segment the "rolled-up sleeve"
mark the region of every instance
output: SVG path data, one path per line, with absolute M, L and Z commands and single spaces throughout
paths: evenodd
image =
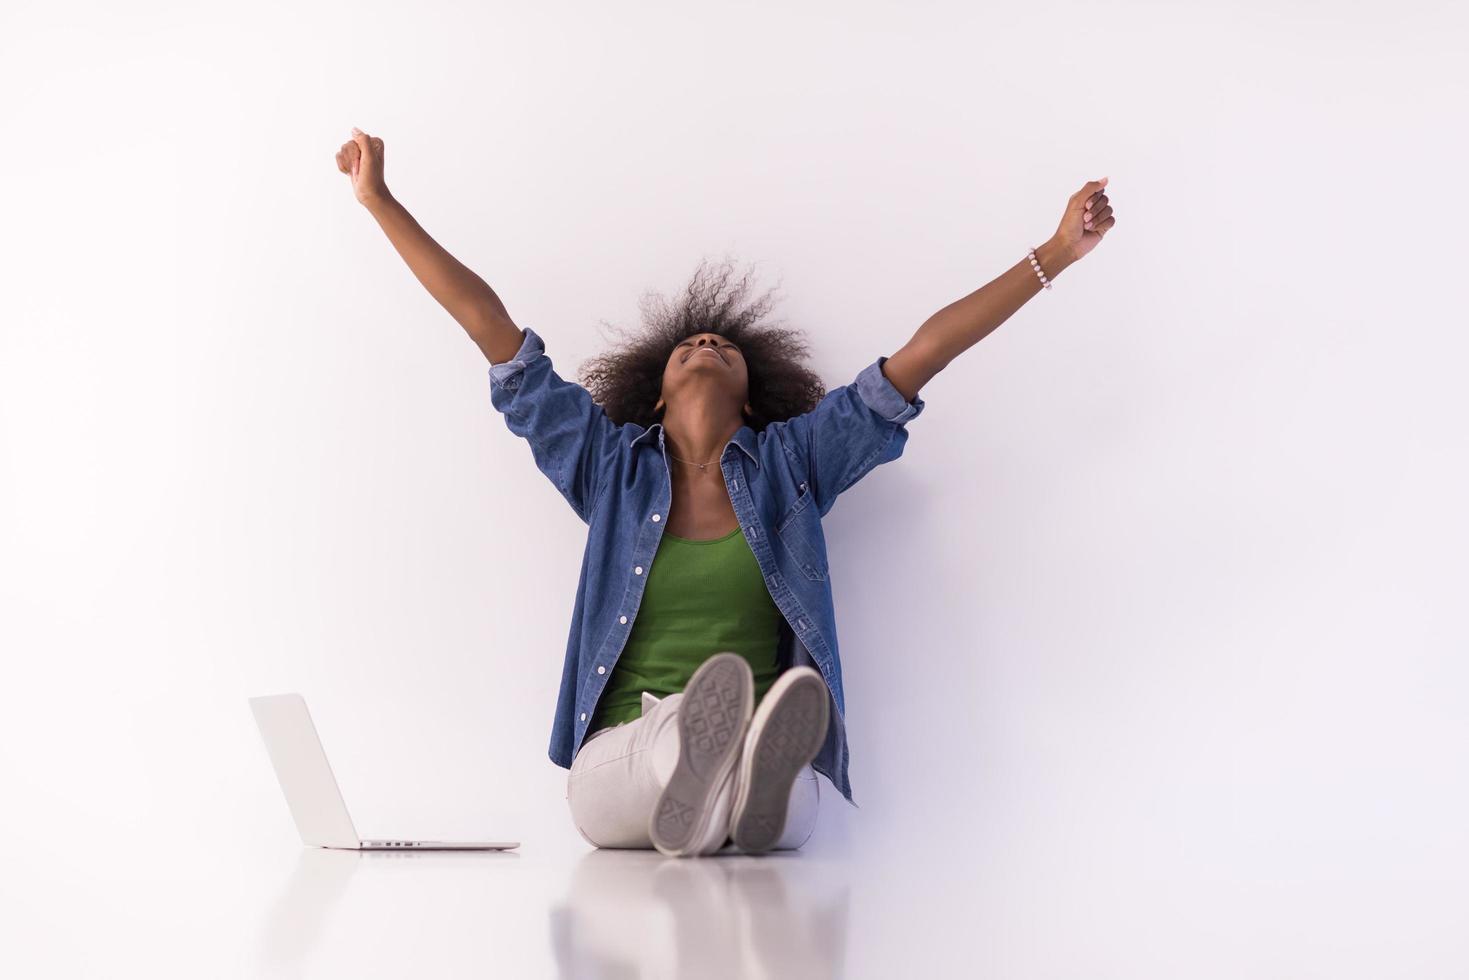
M 852 383 L 830 390 L 812 411 L 769 425 L 807 466 L 808 482 L 820 515 L 825 515 L 840 495 L 876 467 L 900 457 L 907 439 L 906 423 L 920 415 L 926 403 L 917 394 L 911 403 L 881 371 L 887 356 L 881 356 L 861 370 Z
M 522 346 L 510 360 L 489 366 L 492 405 L 504 416 L 509 431 L 527 441 L 538 469 L 549 479 L 583 521 L 590 522 L 590 513 L 604 475 L 615 461 L 620 429 L 581 385 L 564 379 L 554 370 L 542 338 L 530 328 L 525 328 Z

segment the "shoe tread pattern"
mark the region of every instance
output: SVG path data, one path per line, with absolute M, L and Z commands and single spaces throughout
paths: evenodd
M 736 845 L 746 852 L 767 851 L 778 841 L 785 828 L 791 791 L 795 778 L 818 752 L 825 738 L 829 717 L 826 684 L 816 677 L 802 679 L 791 686 L 774 707 L 755 740 L 743 805 L 735 815 L 732 836 Z
M 653 812 L 650 834 L 656 848 L 666 854 L 684 854 L 707 829 L 709 816 L 722 782 L 737 759 L 753 705 L 753 682 L 747 662 L 738 654 L 717 654 L 700 667 L 685 689 L 678 719 L 680 742 L 678 760 Z

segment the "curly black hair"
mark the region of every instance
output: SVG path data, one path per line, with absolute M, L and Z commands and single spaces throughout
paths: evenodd
M 758 432 L 774 421 L 782 421 L 814 409 L 827 391 L 819 376 L 803 363 L 810 353 L 805 333 L 770 322 L 767 318 L 774 305 L 774 288 L 750 300 L 753 270 L 736 277 L 734 265 L 728 258 L 713 266 L 703 259 L 680 297 L 672 303 L 656 292 L 645 292 L 640 302 L 642 330 L 623 346 L 589 359 L 579 370 L 579 381 L 618 426 L 633 421 L 646 428 L 662 419 L 653 407 L 659 398 L 666 364 L 677 344 L 694 334 L 714 332 L 738 345 L 746 361 L 749 384 L 748 401 L 753 411 L 746 423 Z M 603 324 L 624 337 L 628 333 L 602 320 Z

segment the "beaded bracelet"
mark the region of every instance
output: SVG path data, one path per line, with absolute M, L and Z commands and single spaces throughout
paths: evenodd
M 1044 274 L 1038 262 L 1036 255 L 1035 249 L 1033 246 L 1028 253 L 1029 260 L 1036 274 L 1039 278 L 1044 288 L 1051 289 L 1051 283 Z

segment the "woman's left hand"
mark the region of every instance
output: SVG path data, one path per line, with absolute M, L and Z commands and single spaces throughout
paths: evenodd
M 1070 198 L 1053 240 L 1071 262 L 1085 257 L 1115 224 L 1115 216 L 1105 189 L 1109 178 L 1105 177 L 1098 181 L 1089 181 Z

